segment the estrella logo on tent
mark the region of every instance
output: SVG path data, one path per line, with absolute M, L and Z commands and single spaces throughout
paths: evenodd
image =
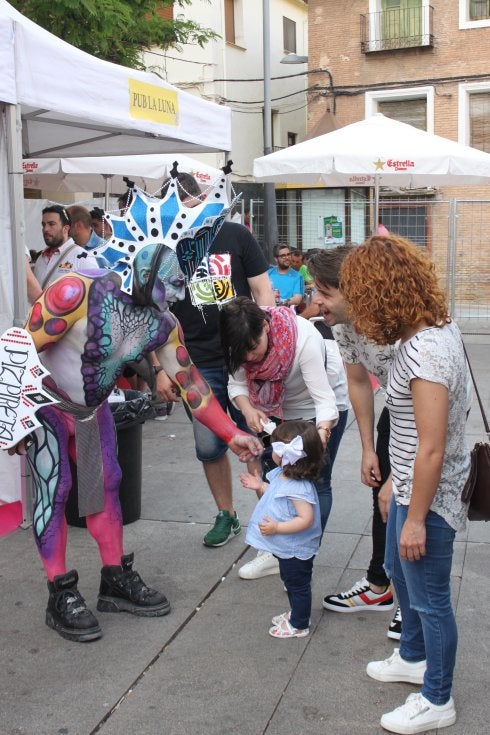
M 33 173 L 39 166 L 36 161 L 31 162 L 27 162 L 23 161 L 22 166 L 25 174 Z
M 388 159 L 387 164 L 388 167 L 392 168 L 396 171 L 406 171 L 415 166 L 414 162 L 408 159 L 403 161 L 398 160 Z
M 350 177 L 349 178 L 349 183 L 361 185 L 366 184 L 370 184 L 373 179 L 374 178 L 370 175 L 354 175 Z
M 177 91 L 166 89 L 158 86 L 129 79 L 129 91 L 130 95 L 129 106 L 129 112 L 132 117 L 173 126 L 178 125 L 178 118 L 179 108 Z

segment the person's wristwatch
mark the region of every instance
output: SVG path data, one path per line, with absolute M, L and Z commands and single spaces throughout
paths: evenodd
M 160 365 L 156 366 L 153 366 L 153 370 L 155 375 L 156 375 L 160 372 L 164 370 L 164 368 Z

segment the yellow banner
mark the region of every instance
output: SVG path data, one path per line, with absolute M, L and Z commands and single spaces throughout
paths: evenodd
M 135 118 L 176 126 L 178 125 L 178 92 L 166 89 L 150 84 L 129 79 L 130 104 L 129 107 L 131 116 Z

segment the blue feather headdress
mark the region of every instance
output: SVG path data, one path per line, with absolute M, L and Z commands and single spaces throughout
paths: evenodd
M 198 268 L 206 267 L 207 253 L 226 216 L 239 197 L 230 201 L 228 194 L 228 176 L 231 171 L 231 160 L 219 178 L 205 191 L 205 199 L 192 207 L 187 207 L 181 202 L 178 189 L 180 185 L 177 179 L 177 161 L 172 169 L 170 183 L 163 199 L 150 196 L 136 187 L 133 188 L 131 201 L 123 215 L 106 214 L 106 218 L 112 227 L 113 235 L 104 245 L 91 251 L 93 255 L 105 260 L 111 270 L 119 274 L 124 292 L 131 294 L 133 290 L 133 272 L 134 260 L 142 248 L 152 244 L 164 244 L 176 253 L 181 271 L 188 284 Z

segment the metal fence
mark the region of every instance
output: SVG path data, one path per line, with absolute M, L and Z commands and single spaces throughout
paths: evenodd
M 421 246 L 436 263 L 439 276 L 446 290 L 451 313 L 465 332 L 490 334 L 490 200 L 475 200 L 453 199 L 441 201 L 430 197 L 397 199 L 385 196 L 380 202 L 380 220 L 390 231 L 401 235 Z M 320 190 L 300 199 L 283 198 L 277 201 L 279 241 L 305 253 L 312 249 L 333 247 L 344 242 L 362 242 L 371 232 L 372 208 L 369 196 L 359 192 L 351 192 L 348 199 L 325 199 Z M 263 242 L 263 201 L 251 200 L 250 207 L 252 229 L 259 242 Z

